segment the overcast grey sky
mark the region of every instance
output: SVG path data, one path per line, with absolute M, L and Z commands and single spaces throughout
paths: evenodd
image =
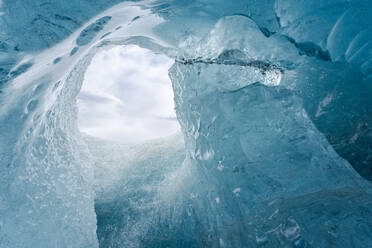
M 79 117 L 79 127 L 81 131 L 97 137 L 127 143 L 135 143 L 150 139 L 163 137 L 176 133 L 179 129 L 174 110 L 173 93 L 167 71 L 174 61 L 163 55 L 158 55 L 137 46 L 125 46 L 103 51 L 95 56 L 86 73 L 82 89 L 78 97 Z

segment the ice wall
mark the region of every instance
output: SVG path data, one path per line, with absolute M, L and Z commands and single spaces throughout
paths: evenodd
M 178 116 L 185 139 L 186 160 L 180 168 L 162 178 L 158 188 L 142 199 L 153 199 L 155 194 L 159 197 L 148 218 L 140 218 L 134 233 L 116 233 L 115 242 L 122 242 L 121 236 L 131 236 L 129 247 L 370 247 L 372 241 L 370 184 L 360 176 L 371 180 L 372 129 L 371 108 L 371 9 L 369 1 L 311 1 L 300 0 L 230 1 L 216 0 L 127 2 L 116 5 L 119 1 L 90 1 L 2 0 L 0 8 L 0 247 L 97 247 L 93 184 L 93 158 L 77 131 L 75 98 L 80 89 L 85 70 L 94 54 L 100 49 L 115 45 L 136 44 L 177 59 L 169 74 L 173 83 Z M 123 208 L 122 202 L 119 198 L 114 207 Z M 120 190 L 123 184 L 114 184 Z M 110 242 L 101 245 L 110 248 Z
M 93 161 L 85 143 L 81 140 L 76 121 L 77 111 L 75 100 L 84 77 L 84 72 L 96 50 L 90 42 L 95 42 L 100 38 L 96 36 L 111 19 L 111 30 L 117 28 L 119 21 L 128 22 L 137 15 L 145 13 L 137 7 L 127 13 L 127 17 L 115 20 L 107 15 L 98 16 L 81 27 L 73 34 L 62 42 L 49 48 L 38 39 L 42 39 L 40 33 L 27 29 L 27 25 L 34 27 L 26 20 L 23 25 L 20 18 L 22 11 L 27 10 L 27 2 L 10 2 L 3 2 L 3 7 L 19 4 L 18 8 L 12 7 L 4 10 L 1 21 L 2 29 L 1 66 L 3 74 L 1 85 L 0 124 L 1 128 L 0 137 L 0 180 L 1 184 L 0 197 L 0 247 L 90 247 L 98 247 L 96 231 L 96 215 L 94 209 L 93 172 Z M 29 40 L 31 47 L 35 41 L 41 46 L 28 50 L 16 50 L 17 45 L 26 44 Z M 53 32 L 49 27 L 52 20 L 45 19 L 43 32 Z M 21 25 L 24 30 L 8 34 L 16 25 Z M 30 7 L 29 15 L 38 15 L 38 7 Z M 81 7 L 73 9 L 79 13 L 66 12 L 65 14 L 77 15 L 85 9 Z M 49 7 L 60 13 L 63 9 L 53 5 Z M 60 38 L 67 38 L 62 33 Z M 26 37 L 33 36 L 34 40 Z M 8 45 L 15 43 L 15 47 Z
M 203 220 L 198 223 L 184 222 L 195 228 L 192 242 L 205 247 L 254 247 L 258 246 L 277 247 L 337 247 L 343 245 L 361 247 L 370 245 L 372 241 L 367 232 L 353 233 L 353 239 L 344 238 L 361 224 L 370 230 L 369 222 L 371 217 L 368 213 L 354 212 L 343 197 L 348 198 L 361 208 L 368 212 L 371 201 L 364 202 L 362 198 L 371 199 L 368 195 L 361 196 L 359 190 L 365 183 L 346 161 L 339 156 L 325 138 L 316 128 L 303 106 L 301 94 L 290 88 L 293 84 L 293 75 L 285 75 L 291 68 L 290 60 L 298 64 L 305 63 L 311 68 L 323 62 L 316 59 L 298 58 L 298 50 L 281 36 L 273 35 L 267 38 L 253 21 L 248 18 L 240 16 L 232 16 L 221 19 L 207 37 L 198 43 L 189 45 L 204 57 L 196 59 L 179 59 L 170 71 L 174 89 L 177 113 L 185 134 L 186 149 L 189 157 L 189 166 L 193 168 L 193 183 L 185 186 L 193 197 L 186 196 L 181 202 L 191 202 L 193 219 Z M 339 209 L 337 215 L 343 215 L 350 211 L 356 215 L 352 218 L 332 217 L 333 208 Z M 321 210 L 321 220 L 310 220 L 311 216 L 318 215 Z M 332 235 L 332 226 L 338 226 L 337 235 Z M 331 201 L 335 198 L 339 201 L 338 206 Z M 366 218 L 366 222 L 361 223 L 359 218 Z M 321 206 L 328 203 L 330 208 Z M 187 247 L 178 243 L 177 247 Z M 324 226 L 321 232 L 318 226 Z M 296 73 L 307 73 L 300 70 Z M 234 30 L 228 31 L 232 25 Z M 307 204 L 313 206 L 309 210 Z M 180 209 L 172 211 L 179 213 Z

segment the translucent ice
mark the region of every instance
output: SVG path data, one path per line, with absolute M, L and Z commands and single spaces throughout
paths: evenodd
M 130 247 L 139 242 L 139 234 L 143 233 L 149 226 L 147 222 L 149 217 L 154 211 L 160 199 L 158 190 L 166 176 L 172 173 L 181 166 L 185 156 L 183 140 L 181 134 L 178 134 L 164 139 L 154 140 L 142 144 L 134 145 L 129 145 L 114 143 L 87 136 L 85 138 L 90 151 L 95 156 L 95 181 L 94 186 L 96 193 L 95 207 L 97 215 L 98 225 L 97 233 L 101 247 Z
M 199 0 L 187 1 L 153 0 L 123 3 L 119 0 L 70 1 L 56 0 L 2 0 L 0 7 L 0 247 L 119 247 L 245 247 L 372 247 L 371 205 L 372 153 L 372 120 L 371 5 L 369 0 L 334 0 L 330 1 L 280 0 L 217 1 Z M 177 116 L 182 128 L 185 144 L 183 151 L 181 138 L 159 144 L 153 143 L 138 147 L 120 147 L 120 155 L 126 148 L 128 157 L 117 157 L 133 167 L 128 168 L 121 164 L 109 171 L 101 170 L 110 160 L 106 149 L 113 145 L 82 138 L 76 124 L 76 97 L 81 87 L 85 71 L 95 53 L 101 49 L 133 43 L 176 60 L 170 72 L 175 98 Z

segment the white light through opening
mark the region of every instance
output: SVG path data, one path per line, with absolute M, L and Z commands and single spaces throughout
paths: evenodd
M 80 131 L 96 137 L 126 143 L 138 143 L 147 140 L 168 136 L 177 132 L 179 128 L 174 109 L 174 98 L 170 80 L 168 76 L 168 70 L 174 61 L 164 55 L 155 54 L 149 50 L 134 46 L 123 46 L 100 52 L 94 57 L 85 75 L 85 79 L 78 100 L 79 114 L 78 118 Z

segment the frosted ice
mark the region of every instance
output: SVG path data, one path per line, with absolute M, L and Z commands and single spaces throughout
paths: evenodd
M 0 7 L 0 248 L 31 247 L 178 247 L 372 247 L 371 185 L 372 175 L 372 116 L 371 5 L 369 0 L 351 1 L 336 0 L 328 1 L 282 0 L 214 1 L 200 0 L 186 1 L 152 0 L 129 2 L 98 0 L 90 1 L 2 0 Z M 173 86 L 177 113 L 184 139 L 184 149 L 181 137 L 134 147 L 118 146 L 81 137 L 77 127 L 76 100 L 86 69 L 92 58 L 99 50 L 132 43 L 176 59 L 169 73 Z

